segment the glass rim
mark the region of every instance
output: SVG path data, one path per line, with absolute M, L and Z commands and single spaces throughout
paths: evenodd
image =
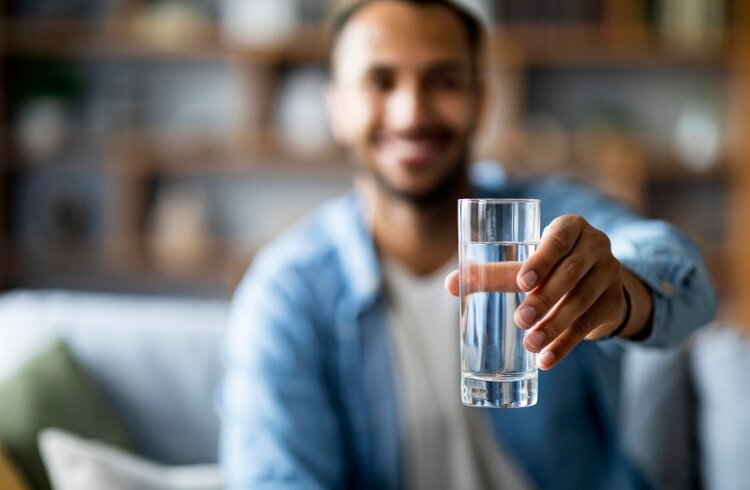
M 458 203 L 478 203 L 501 204 L 512 204 L 516 203 L 521 204 L 539 204 L 541 200 L 537 199 L 521 198 L 517 199 L 511 198 L 462 198 L 458 199 Z

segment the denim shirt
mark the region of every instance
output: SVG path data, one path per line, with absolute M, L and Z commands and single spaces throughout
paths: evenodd
M 230 314 L 225 353 L 226 372 L 218 403 L 222 422 L 220 458 L 228 489 L 271 488 L 329 489 L 346 488 L 398 489 L 404 487 L 403 430 L 396 385 L 398 379 L 386 315 L 381 273 L 373 240 L 365 221 L 362 197 L 355 191 L 322 206 L 261 251 L 235 293 Z M 525 409 L 484 410 L 500 444 L 538 488 L 584 488 L 621 489 L 649 487 L 623 453 L 615 427 L 619 393 L 619 361 L 622 349 L 633 348 L 634 342 L 614 340 L 582 343 L 551 371 L 540 372 L 538 405 Z M 656 347 L 677 345 L 714 316 L 716 298 L 699 254 L 690 242 L 665 222 L 645 220 L 584 185 L 560 178 L 474 189 L 477 197 L 540 198 L 543 226 L 561 214 L 579 214 L 610 237 L 614 255 L 652 290 L 654 301 L 651 335 L 637 344 Z

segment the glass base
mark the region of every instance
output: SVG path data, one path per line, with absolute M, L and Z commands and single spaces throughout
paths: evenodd
M 516 408 L 533 406 L 537 403 L 538 381 L 536 373 L 528 375 L 499 381 L 497 377 L 492 378 L 463 374 L 462 379 L 462 401 L 464 405 L 475 407 L 498 408 Z

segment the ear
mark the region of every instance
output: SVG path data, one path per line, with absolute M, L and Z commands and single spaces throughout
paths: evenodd
M 333 79 L 326 85 L 324 94 L 325 102 L 331 133 L 335 142 L 340 145 L 345 144 L 344 129 L 344 115 L 341 89 Z

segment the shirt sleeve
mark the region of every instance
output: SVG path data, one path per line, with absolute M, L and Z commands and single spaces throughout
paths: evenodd
M 654 302 L 651 334 L 646 338 L 638 342 L 642 345 L 660 347 L 678 345 L 700 327 L 712 320 L 716 311 L 716 296 L 701 255 L 689 239 L 671 225 L 663 221 L 644 219 L 625 206 L 606 197 L 589 186 L 567 179 L 552 179 L 528 185 L 529 194 L 542 200 L 542 219 L 544 226 L 558 216 L 565 214 L 575 214 L 583 216 L 591 225 L 607 234 L 612 244 L 612 252 L 625 267 L 647 285 L 651 292 Z
M 340 436 L 341 432 L 326 380 L 323 343 L 311 312 L 311 294 L 303 278 L 290 267 L 285 268 L 269 266 L 259 257 L 254 268 L 239 287 L 232 303 L 225 348 L 225 376 L 219 395 L 219 410 L 222 422 L 219 458 L 228 489 L 271 488 L 296 489 L 323 489 L 342 488 L 345 462 Z

